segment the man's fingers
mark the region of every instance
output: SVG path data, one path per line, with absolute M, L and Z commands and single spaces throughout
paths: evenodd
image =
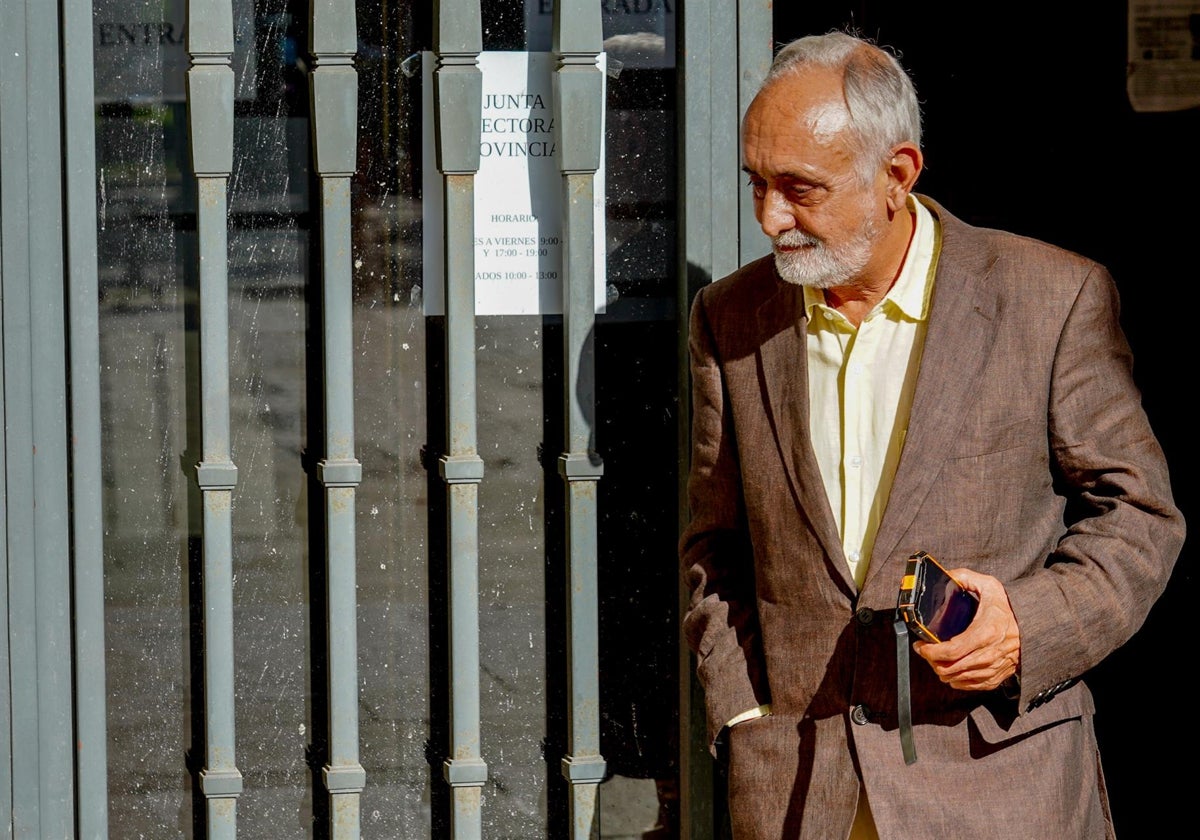
M 1019 630 L 1002 584 L 997 579 L 965 569 L 955 569 L 951 573 L 980 597 L 979 611 L 969 627 L 953 639 L 940 643 L 917 642 L 913 647 L 930 664 L 941 681 L 959 690 L 990 690 L 998 687 L 1020 667 L 1020 643 Z

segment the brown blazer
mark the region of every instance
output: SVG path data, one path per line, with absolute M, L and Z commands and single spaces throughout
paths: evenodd
M 735 714 L 770 701 L 773 716 L 740 724 L 728 732 L 730 808 L 737 838 L 845 838 L 862 780 L 881 838 L 950 838 L 1088 838 L 1113 836 L 1092 723 L 1093 699 L 1081 676 L 1130 638 L 1164 588 L 1184 540 L 1184 522 L 1174 504 L 1165 459 L 1142 408 L 1112 280 L 1104 267 L 1063 249 L 1011 234 L 969 226 L 922 197 L 942 225 L 942 240 L 927 336 L 904 447 L 862 591 L 856 594 L 809 439 L 803 290 L 779 280 L 769 256 L 703 288 L 693 303 L 690 327 L 693 408 L 690 519 L 679 548 L 691 602 L 683 624 L 705 694 L 710 738 Z M 938 681 L 927 663 L 909 652 L 917 763 L 905 766 L 897 730 L 893 617 L 906 557 L 925 549 L 951 568 L 965 566 L 1003 580 L 1022 633 L 1021 697 L 953 690 Z

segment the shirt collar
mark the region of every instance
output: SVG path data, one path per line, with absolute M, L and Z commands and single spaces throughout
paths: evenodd
M 926 320 L 928 316 L 939 242 L 940 238 L 937 221 L 930 212 L 914 195 L 910 194 L 907 199 L 907 206 L 914 216 L 915 230 L 896 281 L 878 306 L 891 305 L 907 318 L 916 321 Z M 824 293 L 820 290 L 805 286 L 803 290 L 806 314 L 811 321 L 814 307 L 826 307 Z

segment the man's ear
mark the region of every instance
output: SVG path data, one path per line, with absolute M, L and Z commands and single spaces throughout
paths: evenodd
M 905 207 L 908 195 L 912 190 L 923 168 L 923 156 L 921 150 L 914 144 L 906 142 L 894 147 L 888 167 L 888 182 L 887 192 L 889 209 L 893 212 L 898 212 Z

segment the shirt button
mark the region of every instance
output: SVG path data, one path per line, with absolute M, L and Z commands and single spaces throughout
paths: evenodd
M 865 725 L 869 722 L 870 710 L 865 704 L 859 704 L 852 709 L 851 714 L 851 719 L 854 724 L 859 725 Z
M 863 626 L 869 625 L 874 621 L 875 615 L 875 611 L 870 608 L 863 607 L 858 609 L 855 614 L 856 620 Z
M 823 313 L 824 318 L 828 321 L 833 321 L 835 316 L 832 312 L 826 309 Z
M 861 456 L 855 455 L 848 458 L 848 465 L 853 468 L 861 468 L 863 460 Z
M 849 562 L 858 563 L 861 558 L 861 554 L 858 550 L 854 550 L 849 553 L 848 558 Z
M 864 370 L 864 364 L 856 362 L 851 364 L 850 368 L 851 372 L 857 375 L 862 374 Z

